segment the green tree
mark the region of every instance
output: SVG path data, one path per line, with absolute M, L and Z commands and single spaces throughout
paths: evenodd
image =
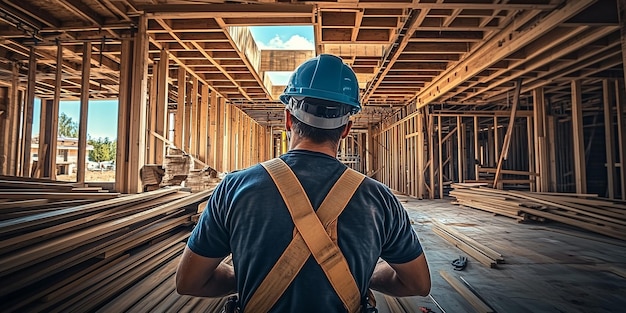
M 70 138 L 77 138 L 78 136 L 78 124 L 72 120 L 72 118 L 68 116 L 64 113 L 62 112 L 59 117 L 58 126 L 58 135 Z
M 89 139 L 88 144 L 93 146 L 93 150 L 89 151 L 89 161 L 100 162 L 114 160 L 116 156 L 116 141 L 112 141 L 107 137 L 103 138 L 105 139 L 100 138 L 96 139 Z

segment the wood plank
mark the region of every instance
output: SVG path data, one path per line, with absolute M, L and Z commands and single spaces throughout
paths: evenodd
M 82 65 L 81 84 L 80 113 L 78 135 L 78 147 L 77 170 L 76 178 L 79 183 L 85 183 L 85 178 L 87 155 L 87 127 L 90 92 L 91 59 L 92 47 L 91 42 L 87 42 L 83 44 L 83 54 Z
M 22 140 L 23 144 L 20 150 L 21 154 L 20 158 L 24 161 L 21 162 L 21 175 L 28 177 L 30 176 L 31 168 L 31 151 L 32 132 L 33 116 L 35 96 L 36 72 L 37 62 L 35 50 L 35 46 L 31 46 L 29 52 L 28 74 L 27 89 L 27 97 L 23 114 Z
M 458 279 L 447 272 L 443 270 L 440 270 L 440 275 L 464 298 L 472 305 L 477 312 L 482 313 L 494 313 L 495 311 L 475 294 L 464 284 Z
M 178 68 L 178 84 L 177 103 L 177 107 L 175 115 L 175 119 L 174 140 L 175 146 L 181 149 L 184 149 L 183 144 L 185 135 L 184 132 L 185 111 L 186 83 L 186 72 L 184 68 Z
M 575 80 L 571 82 L 572 111 L 573 143 L 574 169 L 576 188 L 576 193 L 586 193 L 587 188 L 586 173 L 585 156 L 584 135 L 582 109 L 582 101 L 581 80 Z
M 612 109 L 614 92 L 612 89 L 613 85 L 606 79 L 602 80 L 603 94 L 603 108 L 604 118 L 606 162 L 607 170 L 607 184 L 608 198 L 615 199 L 615 183 L 614 185 L 615 178 L 614 141 L 614 134 Z
M 169 85 L 168 81 L 169 77 L 169 57 L 168 53 L 165 49 L 161 49 L 160 54 L 160 59 L 156 77 L 157 81 L 156 108 L 156 121 L 155 132 L 166 138 L 169 136 L 168 126 L 169 116 L 168 102 L 169 94 Z M 165 147 L 162 141 L 156 141 L 155 146 L 155 152 L 156 156 L 155 161 L 156 164 L 163 164 L 163 160 L 165 152 Z
M 514 93 L 514 97 L 511 110 L 511 114 L 509 118 L 509 123 L 507 127 L 507 131 L 505 135 L 502 149 L 496 169 L 493 185 L 494 187 L 498 188 L 498 182 L 500 179 L 503 161 L 507 159 L 513 130 L 514 129 L 516 113 L 519 105 L 521 88 L 522 82 L 520 78 L 516 82 L 516 88 Z

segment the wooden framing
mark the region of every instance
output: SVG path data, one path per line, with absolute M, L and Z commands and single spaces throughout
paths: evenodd
M 617 123 L 618 145 L 619 152 L 620 166 L 619 170 L 621 182 L 621 192 L 620 192 L 622 200 L 626 200 L 626 166 L 623 165 L 626 164 L 626 121 L 624 120 L 625 116 L 624 109 L 625 111 L 625 103 L 623 103 L 626 99 L 623 92 L 620 91 L 620 87 L 624 86 L 623 82 L 615 81 L 615 85 L 616 95 L 615 99 L 616 103 L 616 119 Z
M 500 178 L 503 162 L 507 158 L 510 145 L 512 133 L 515 123 L 516 113 L 519 105 L 519 101 L 521 86 L 521 80 L 518 80 L 516 84 L 516 91 L 514 94 L 514 98 L 511 110 L 511 114 L 509 119 L 509 123 L 507 127 L 507 131 L 505 135 L 502 149 L 497 166 L 497 168 L 494 179 L 493 186 L 498 188 L 502 187 L 497 184 Z
M 540 192 L 550 191 L 549 180 L 549 170 L 548 152 L 546 138 L 546 116 L 544 100 L 545 98 L 544 90 L 541 86 L 533 91 L 533 100 L 534 146 L 535 152 L 534 154 L 536 159 L 535 164 L 535 172 L 541 174 L 536 179 L 536 190 Z
M 186 70 L 183 68 L 178 68 L 178 86 L 177 109 L 175 115 L 174 142 L 177 147 L 184 149 L 183 143 L 184 141 L 185 135 L 184 131 L 185 119 L 186 88 Z
M 199 106 L 199 125 L 198 129 L 199 133 L 198 142 L 199 144 L 198 157 L 205 162 L 208 162 L 208 138 L 209 134 L 208 131 L 209 109 L 209 90 L 208 85 L 201 85 L 201 100 Z
M 29 52 L 30 54 L 28 66 L 27 97 L 23 114 L 23 125 L 21 152 L 21 171 L 22 176 L 28 177 L 31 176 L 31 155 L 30 153 L 32 134 L 33 114 L 35 97 L 36 63 L 35 47 L 31 47 Z
M 211 93 L 210 97 L 209 112 L 208 146 L 209 151 L 208 152 L 209 154 L 207 159 L 207 163 L 214 168 L 217 168 L 217 160 L 216 162 L 218 145 L 217 142 L 218 134 L 217 136 L 218 118 L 218 99 L 216 93 Z

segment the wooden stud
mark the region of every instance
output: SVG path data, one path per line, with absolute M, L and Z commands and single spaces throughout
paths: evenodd
M 227 172 L 227 169 L 224 165 L 225 135 L 226 113 L 227 105 L 224 97 L 220 97 L 219 100 L 218 114 L 217 135 L 217 144 L 216 165 L 219 166 L 219 172 Z
M 617 123 L 618 139 L 618 145 L 620 162 L 620 166 L 619 173 L 620 171 L 621 189 L 621 199 L 626 200 L 626 130 L 626 122 L 624 119 L 624 108 L 625 104 L 623 103 L 626 99 L 624 99 L 623 84 L 616 80 L 615 83 L 616 119 Z
M 416 116 L 417 118 L 417 130 L 418 132 L 416 148 L 417 146 L 417 178 L 418 194 L 418 198 L 421 199 L 424 197 L 425 190 L 424 189 L 425 182 L 424 177 L 424 169 L 425 165 L 424 158 L 425 137 L 424 126 L 424 120 L 425 114 L 422 113 Z M 422 109 L 421 112 L 425 111 L 425 109 Z
M 550 172 L 549 177 L 549 191 L 557 191 L 556 159 L 556 138 L 555 140 L 556 132 L 555 133 L 556 127 L 555 125 L 556 121 L 556 117 L 550 115 L 547 119 L 547 126 L 548 124 L 547 133 L 547 143 L 545 144 L 548 148 L 549 154 L 549 168 Z
M 607 182 L 608 196 L 611 200 L 615 198 L 615 188 L 614 183 L 615 179 L 614 140 L 614 132 L 612 111 L 614 92 L 613 87 L 607 79 L 602 80 L 603 92 L 603 109 L 604 117 L 605 139 L 606 160 L 607 174 Z
M 82 67 L 81 86 L 80 111 L 80 117 L 78 135 L 78 152 L 76 181 L 79 183 L 84 183 L 85 181 L 86 164 L 87 154 L 87 127 L 89 102 L 90 82 L 91 54 L 92 46 L 90 41 L 83 44 L 83 54 Z
M 146 162 L 149 164 L 156 164 L 156 153 L 157 155 L 156 146 L 158 141 L 156 137 L 151 135 L 151 132 L 156 132 L 157 114 L 158 110 L 157 107 L 158 105 L 157 92 L 159 61 L 155 61 L 152 65 L 152 76 L 150 80 L 149 93 L 149 97 L 148 110 L 147 114 L 149 117 L 147 123 L 148 128 L 149 132 L 146 148 Z
M 118 137 L 116 151 L 116 172 L 115 191 L 122 192 L 128 189 L 128 167 L 129 159 L 128 148 L 129 125 L 130 95 L 131 91 L 130 87 L 131 83 L 131 68 L 133 63 L 132 50 L 132 43 L 130 38 L 123 38 L 121 46 L 120 76 L 118 114 Z
M 535 164 L 535 171 L 540 176 L 536 177 L 536 190 L 542 192 L 549 191 L 549 180 L 550 174 L 548 160 L 548 153 L 546 143 L 546 118 L 545 111 L 544 90 L 542 86 L 533 90 L 533 115 L 534 133 L 533 131 L 534 139 L 534 152 L 536 161 Z
M 439 186 L 439 198 L 443 200 L 443 153 L 442 130 L 442 117 L 438 116 L 437 126 L 438 142 L 438 164 L 439 178 L 438 182 Z
M 527 127 L 526 126 L 527 134 L 527 145 L 529 154 L 528 157 L 528 168 L 532 171 L 535 167 L 535 156 L 533 132 L 534 123 L 531 117 L 526 117 Z M 536 191 L 537 181 L 536 177 L 534 178 L 531 177 L 530 191 Z
M 52 105 L 50 115 L 51 113 L 51 118 L 49 122 L 50 140 L 49 146 L 50 156 L 47 166 L 50 170 L 49 175 L 49 179 L 56 180 L 56 162 L 58 131 L 58 123 L 60 103 L 60 93 L 62 85 L 63 57 L 63 50 L 62 45 L 58 44 L 57 46 L 55 80 L 55 87 Z
M 208 146 L 207 144 L 209 135 L 208 131 L 209 109 L 209 89 L 208 85 L 203 84 L 201 87 L 201 98 L 199 110 L 199 139 L 198 137 L 199 146 L 198 157 L 205 162 L 208 162 Z
M 211 91 L 211 97 L 209 107 L 209 112 L 208 149 L 209 149 L 207 163 L 214 168 L 218 169 L 216 160 L 217 154 L 217 137 L 218 109 L 218 102 L 217 93 Z
M 168 109 L 168 98 L 169 86 L 168 82 L 169 70 L 169 57 L 168 53 L 165 49 L 161 49 L 160 54 L 160 59 L 156 78 L 157 82 L 156 109 L 156 120 L 155 131 L 164 137 L 167 138 L 169 131 L 168 122 L 169 118 Z M 155 147 L 155 164 L 163 164 L 165 149 L 164 143 L 161 140 L 157 140 Z
M 573 144 L 574 167 L 576 187 L 576 193 L 586 193 L 586 175 L 585 158 L 584 135 L 583 124 L 582 105 L 581 82 L 580 80 L 575 80 L 571 82 L 572 110 Z
M 186 73 L 185 68 L 179 67 L 178 72 L 178 85 L 177 108 L 175 118 L 174 143 L 179 149 L 184 149 L 183 143 L 185 137 L 184 128 L 185 122 L 185 118 L 186 78 Z
M 132 81 L 130 97 L 130 117 L 128 145 L 129 157 L 129 165 L 128 174 L 130 178 L 128 188 L 125 193 L 137 193 L 142 191 L 140 170 L 145 163 L 145 155 L 142 151 L 146 140 L 146 110 L 147 102 L 145 96 L 147 92 L 148 52 L 148 39 L 147 28 L 148 22 L 145 14 L 138 17 L 138 30 L 135 36 L 133 52 L 133 60 Z
M 465 181 L 464 172 L 464 161 L 465 157 L 464 152 L 464 148 L 465 144 L 463 139 L 465 134 L 465 128 L 462 122 L 462 116 L 458 115 L 457 118 L 457 148 L 458 170 L 458 182 L 460 183 Z
M 198 79 L 196 77 L 192 77 L 192 84 L 189 111 L 189 126 L 185 129 L 189 131 L 189 147 L 187 151 L 196 158 L 198 155 L 198 151 L 199 117 L 198 103 L 199 83 Z
M 435 165 L 434 156 L 434 117 L 426 110 L 427 114 L 426 114 L 428 125 L 428 130 L 427 132 L 429 144 L 428 143 L 429 151 L 429 188 L 430 192 L 429 197 L 430 199 L 434 199 L 435 195 L 435 178 L 434 180 L 435 173 L 434 169 Z
M 224 172 L 228 172 L 232 171 L 231 165 L 230 161 L 231 161 L 232 149 L 231 145 L 232 133 L 232 105 L 225 103 L 224 106 L 224 112 L 223 137 L 223 163 L 222 167 Z
M 478 134 L 479 136 L 479 118 L 478 116 L 474 116 L 474 127 L 473 131 L 474 135 L 473 137 L 474 155 L 474 162 L 472 162 L 474 165 L 474 172 L 475 176 L 474 176 L 476 180 L 479 180 L 479 169 L 480 165 L 479 163 L 480 159 L 479 142 Z
M 27 97 L 25 107 L 24 105 L 22 136 L 21 158 L 24 162 L 21 162 L 21 174 L 26 177 L 30 176 L 31 160 L 31 148 L 32 134 L 33 114 L 35 97 L 36 71 L 36 55 L 34 46 L 31 46 L 29 52 L 28 78 L 27 89 Z

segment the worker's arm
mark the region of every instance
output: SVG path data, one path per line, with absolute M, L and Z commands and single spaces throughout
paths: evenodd
M 233 267 L 221 262 L 224 258 L 210 258 L 204 257 L 195 253 L 188 247 L 186 247 L 181 258 L 176 275 L 176 289 L 179 294 L 184 295 L 189 295 L 201 297 L 222 297 L 236 292 L 236 284 L 235 275 Z
M 396 297 L 413 296 L 417 295 L 424 296 L 429 294 L 431 286 L 430 272 L 423 252 L 420 256 L 409 262 L 400 264 L 391 264 L 383 261 L 377 264 L 370 280 L 370 288 L 385 294 Z

